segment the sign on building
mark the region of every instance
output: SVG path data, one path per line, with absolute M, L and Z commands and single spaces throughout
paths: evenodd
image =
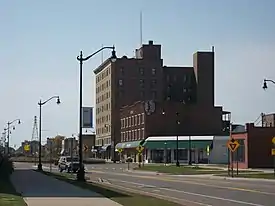
M 93 107 L 82 107 L 82 128 L 93 128 Z

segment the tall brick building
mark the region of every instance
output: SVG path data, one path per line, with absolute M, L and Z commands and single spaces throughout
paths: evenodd
M 134 58 L 129 58 L 125 56 L 119 58 L 113 63 L 109 58 L 93 71 L 96 75 L 96 145 L 101 146 L 107 150 L 111 149 L 113 155 L 115 145 L 121 141 L 121 126 L 120 109 L 127 105 L 131 105 L 138 101 L 143 101 L 152 100 L 161 104 L 167 101 L 174 102 L 180 102 L 183 106 L 196 105 L 201 114 L 206 113 L 208 118 L 214 119 L 219 122 L 216 129 L 221 130 L 221 125 L 222 119 L 221 108 L 214 108 L 214 50 L 207 52 L 198 52 L 193 55 L 193 67 L 174 67 L 164 66 L 161 56 L 161 45 L 156 45 L 151 41 L 136 50 L 136 54 Z M 199 113 L 194 112 L 194 115 L 198 117 Z

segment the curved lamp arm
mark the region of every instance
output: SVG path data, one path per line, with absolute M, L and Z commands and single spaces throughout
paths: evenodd
M 275 81 L 273 80 L 268 79 L 264 79 L 264 82 L 270 82 L 274 84 L 275 84 Z
M 264 90 L 268 88 L 267 83 L 267 82 L 271 82 L 271 83 L 275 84 L 275 81 L 270 79 L 264 79 L 263 85 L 262 89 L 263 87 Z
M 10 121 L 6 124 L 10 125 L 14 123 L 16 121 L 18 121 L 18 124 L 22 123 L 20 121 L 20 119 L 16 119 L 12 121 Z
M 47 100 L 43 102 L 42 103 L 40 99 L 40 103 L 39 101 L 38 105 L 42 105 L 41 106 L 45 104 L 51 100 L 54 99 L 58 99 L 59 101 L 59 96 L 53 96 Z
M 110 47 L 106 46 L 101 48 L 100 49 L 88 56 L 84 58 L 82 56 L 82 52 L 81 50 L 80 56 L 77 56 L 77 60 L 80 61 L 87 61 L 88 60 L 95 55 L 101 51 L 105 49 L 112 49 L 113 51 L 114 52 L 115 51 L 115 47 L 114 46 Z M 114 55 L 115 53 L 113 53 L 113 57 Z

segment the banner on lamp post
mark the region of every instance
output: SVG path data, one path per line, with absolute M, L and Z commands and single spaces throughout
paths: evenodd
M 82 107 L 82 128 L 93 128 L 93 107 Z

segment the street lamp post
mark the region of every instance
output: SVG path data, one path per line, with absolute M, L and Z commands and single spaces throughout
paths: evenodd
M 267 82 L 271 82 L 271 83 L 275 84 L 275 81 L 270 79 L 264 79 L 263 85 L 262 89 L 263 87 L 264 90 L 268 88 L 267 83 Z
M 39 155 L 38 153 L 39 158 L 38 163 L 39 161 L 38 166 L 38 168 L 37 169 L 41 171 L 42 171 L 42 163 L 41 159 L 42 143 L 42 106 L 46 104 L 48 102 L 53 99 L 57 99 L 56 103 L 59 104 L 61 103 L 60 100 L 59 96 L 53 96 L 47 100 L 43 102 L 42 102 L 41 98 L 39 102 L 38 101 L 39 109 Z
M 191 148 L 192 150 L 191 141 L 191 136 L 189 136 L 188 143 L 188 157 L 189 155 L 188 161 L 188 165 L 192 165 L 192 153 Z
M 80 84 L 79 89 L 79 165 L 80 169 L 78 171 L 77 176 L 77 180 L 80 181 L 85 181 L 85 172 L 83 164 L 83 156 L 82 151 L 83 147 L 82 142 L 82 89 L 83 85 L 82 84 L 82 68 L 83 62 L 87 61 L 88 60 L 95 55 L 103 50 L 108 49 L 112 49 L 112 53 L 111 60 L 116 60 L 116 56 L 115 47 L 113 46 L 111 47 L 103 47 L 98 50 L 90 55 L 84 58 L 83 55 L 82 51 L 80 51 L 80 56 L 77 56 L 77 60 L 78 60 L 80 64 L 80 68 L 79 83 Z
M 176 147 L 176 155 L 177 153 L 176 158 L 176 166 L 179 167 L 180 167 L 179 158 L 179 136 L 178 134 L 180 125 L 180 121 L 178 115 L 179 117 L 179 113 L 177 112 L 176 111 L 177 121 L 176 119 L 177 128 L 177 132 Z
M 176 118 L 177 116 L 176 121 L 176 127 L 177 131 L 176 142 L 176 166 L 179 167 L 180 167 L 179 158 L 179 135 L 178 135 L 180 124 L 179 116 L 179 112 L 176 112 Z M 165 111 L 163 109 L 162 114 L 163 115 L 165 115 Z
M 8 156 L 10 152 L 9 150 L 10 138 L 10 127 L 13 123 L 17 122 L 19 125 L 21 123 L 20 119 L 15 119 L 15 120 L 7 122 L 7 129 L 6 127 L 7 133 L 7 152 Z M 14 125 L 13 127 L 13 131 L 15 129 Z

